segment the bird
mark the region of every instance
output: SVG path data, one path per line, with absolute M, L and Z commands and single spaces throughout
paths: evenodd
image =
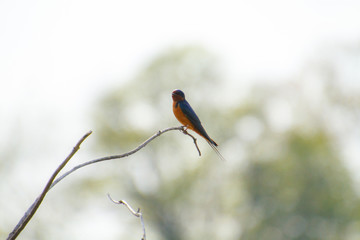
M 177 89 L 172 92 L 173 106 L 173 112 L 175 116 L 180 123 L 184 125 L 185 129 L 185 130 L 189 129 L 195 132 L 205 139 L 208 143 L 222 160 L 225 160 L 223 156 L 220 153 L 217 148 L 218 144 L 211 138 L 209 136 L 206 131 L 202 125 L 200 120 L 198 116 L 197 116 L 195 112 L 185 98 L 185 96 L 184 92 L 178 89 Z

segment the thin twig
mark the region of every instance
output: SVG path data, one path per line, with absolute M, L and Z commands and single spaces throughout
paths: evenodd
M 201 152 L 197 144 L 197 140 L 194 136 L 187 132 L 186 128 L 184 127 L 186 126 L 181 127 L 184 129 L 180 130 L 185 134 L 191 137 L 193 140 L 199 154 L 199 156 L 201 156 Z
M 92 132 L 93 131 L 90 131 L 87 133 L 80 139 L 71 152 L 66 158 L 58 167 L 52 175 L 48 181 L 45 187 L 40 195 L 30 207 L 15 227 L 13 231 L 9 234 L 7 240 L 12 240 L 17 238 L 17 237 L 27 224 L 33 216 L 37 210 L 51 186 L 54 180 L 57 175 L 61 170 L 68 162 L 74 155 L 79 149 L 81 144 Z
M 146 240 L 146 235 L 145 226 L 142 214 L 139 207 L 137 211 L 136 211 L 124 200 L 122 200 L 116 201 L 111 198 L 110 194 L 107 194 L 109 198 L 113 203 L 118 204 L 122 204 L 126 206 L 131 213 L 135 216 L 140 218 L 142 226 L 143 234 L 142 240 Z
M 181 127 L 172 127 L 162 130 L 160 130 L 155 134 L 149 138 L 140 145 L 131 151 L 128 152 L 123 154 L 118 155 L 114 155 L 96 159 L 80 164 L 74 167 L 70 170 L 59 177 L 52 183 L 51 188 L 53 187 L 59 182 L 67 176 L 73 172 L 83 167 L 99 162 L 127 157 L 137 152 L 144 147 L 153 140 L 161 135 L 166 132 L 174 130 L 178 130 L 191 137 L 194 141 L 194 143 L 199 153 L 200 156 L 202 154 L 201 153 L 196 142 L 196 138 L 194 137 L 185 130 L 184 131 L 184 126 L 179 126 Z

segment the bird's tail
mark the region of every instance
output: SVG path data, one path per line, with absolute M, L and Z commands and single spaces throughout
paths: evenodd
M 222 155 L 217 148 L 217 146 L 218 146 L 216 142 L 211 139 L 211 140 L 212 141 L 208 140 L 208 143 L 216 153 L 220 159 L 224 161 L 226 160 Z

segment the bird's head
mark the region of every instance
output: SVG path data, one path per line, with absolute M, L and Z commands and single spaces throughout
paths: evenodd
M 177 89 L 172 92 L 172 97 L 173 101 L 175 101 L 176 102 L 185 100 L 185 94 L 180 90 Z

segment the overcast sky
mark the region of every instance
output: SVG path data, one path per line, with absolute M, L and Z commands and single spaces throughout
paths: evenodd
M 360 39 L 360 1 L 340 0 L 336 1 L 308 0 L 290 1 L 286 0 L 220 1 L 195 1 L 191 0 L 175 1 L 158 0 L 152 1 L 93 1 L 83 0 L 53 1 L 1 0 L 0 5 L 0 106 L 1 113 L 0 128 L 5 136 L 12 136 L 14 128 L 33 139 L 34 135 L 48 134 L 49 129 L 62 133 L 67 132 L 76 136 L 91 128 L 87 120 L 89 108 L 104 91 L 129 79 L 155 56 L 170 47 L 191 44 L 203 45 L 218 56 L 225 72 L 235 80 L 241 76 L 243 81 L 249 79 L 259 79 L 264 76 L 269 76 L 273 79 L 281 79 L 296 73 L 308 59 L 312 58 L 318 49 L 322 46 L 335 43 L 351 43 Z
M 282 77 L 296 72 L 304 61 L 320 46 L 334 42 L 351 42 L 360 38 L 360 2 L 343 0 L 335 1 L 304 0 L 294 1 L 281 0 L 269 1 L 265 0 L 245 1 L 169 1 L 162 0 L 150 1 L 90 1 L 86 0 L 56 1 L 16 1 L 2 0 L 0 5 L 0 78 L 3 86 L 1 92 L 1 109 L 5 108 L 6 113 L 12 115 L 29 106 L 34 112 L 39 107 L 60 107 L 67 101 L 78 100 L 79 92 L 84 101 L 100 91 L 129 78 L 156 55 L 168 47 L 194 43 L 203 45 L 218 55 L 226 69 L 233 76 L 248 76 L 252 77 L 267 76 Z M 46 101 L 55 97 L 54 101 Z
M 0 129 L 4 137 L 0 141 L 1 146 L 6 146 L 9 138 L 13 138 L 15 132 L 22 135 L 34 144 L 44 144 L 41 139 L 50 135 L 55 137 L 45 142 L 51 145 L 66 137 L 77 138 L 92 127 L 88 118 L 93 103 L 107 90 L 128 80 L 158 54 L 170 47 L 192 44 L 202 45 L 218 56 L 225 73 L 235 81 L 243 81 L 261 78 L 265 76 L 269 79 L 283 79 L 298 72 L 306 61 L 314 57 L 321 46 L 339 43 L 351 43 L 360 40 L 360 1 L 340 0 L 336 1 L 308 0 L 290 1 L 286 0 L 218 1 L 195 1 L 191 0 L 175 1 L 160 0 L 150 1 L 95 1 L 81 0 L 55 1 L 1 0 L 0 5 L 0 113 Z M 30 154 L 23 149 L 24 154 Z

